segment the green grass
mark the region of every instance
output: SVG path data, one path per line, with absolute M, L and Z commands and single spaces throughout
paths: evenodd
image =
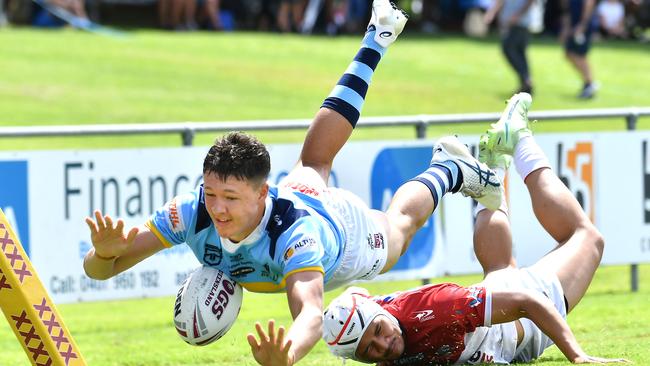
M 311 118 L 359 47 L 359 36 L 333 38 L 251 33 L 214 34 L 136 31 L 123 38 L 103 37 L 71 30 L 54 31 L 9 28 L 0 30 L 0 126 L 124 123 L 142 123 L 300 118 Z M 473 41 L 453 36 L 425 37 L 406 34 L 389 51 L 376 73 L 364 107 L 364 116 L 404 115 L 501 111 L 502 104 L 516 84 L 515 77 L 503 59 L 496 39 Z M 591 56 L 597 78 L 604 86 L 597 99 L 586 102 L 573 98 L 580 86 L 579 78 L 564 59 L 560 46 L 551 39 L 534 40 L 530 50 L 533 75 L 536 81 L 535 110 L 638 106 L 650 106 L 650 73 L 645 72 L 650 61 L 650 54 L 644 45 L 624 42 L 597 44 Z M 75 147 L 179 146 L 180 136 L 163 136 L 0 139 L 0 149 L 41 149 Z M 556 123 L 540 124 L 539 131 L 593 130 L 623 130 L 625 125 L 622 119 Z M 358 130 L 354 139 L 385 138 L 388 132 L 396 138 L 414 138 L 414 128 Z M 302 139 L 303 131 L 258 133 L 267 142 L 296 142 Z M 457 126 L 431 127 L 430 135 L 483 131 L 484 126 Z M 208 144 L 215 137 L 211 133 L 199 135 L 195 144 Z M 650 128 L 650 117 L 640 120 L 640 128 Z
M 0 28 L 0 126 L 168 122 L 300 118 L 311 118 L 358 48 L 359 36 L 334 38 L 248 33 L 220 34 L 137 31 L 124 38 L 101 37 L 81 32 Z M 421 37 L 407 34 L 390 50 L 377 71 L 364 108 L 364 116 L 403 115 L 499 111 L 516 81 L 500 54 L 497 40 L 472 41 L 453 36 Z M 247 294 L 237 323 L 224 339 L 204 349 L 186 346 L 175 333 L 171 320 L 172 297 L 63 305 L 59 308 L 89 365 L 254 365 L 245 338 L 255 322 L 273 318 L 286 325 L 290 319 L 284 295 Z M 597 99 L 583 103 L 573 98 L 581 83 L 563 58 L 559 45 L 550 40 L 535 40 L 531 48 L 532 71 L 536 81 L 535 110 L 639 106 L 650 106 L 650 54 L 645 46 L 626 42 L 596 45 L 591 60 L 603 88 Z M 628 267 L 601 267 L 587 296 L 569 319 L 584 348 L 592 354 L 633 359 L 638 365 L 650 364 L 649 299 L 650 264 L 641 267 L 641 292 L 629 293 Z M 0 139 L 0 150 L 78 148 L 180 146 L 179 135 L 126 137 L 40 138 Z M 615 120 L 540 123 L 537 131 L 585 131 L 624 130 L 624 121 Z M 0 365 L 30 364 L 6 323 L 0 321 Z M 413 128 L 356 130 L 354 139 L 414 138 Z M 258 132 L 264 142 L 300 142 L 305 131 Z M 330 356 L 321 342 L 302 365 L 337 365 L 341 362 Z M 482 131 L 485 126 L 459 125 L 430 128 L 430 136 Z M 415 286 L 417 281 L 369 284 L 372 292 L 383 293 Z M 563 357 L 554 347 L 536 364 L 543 365 L 565 364 Z M 194 144 L 207 144 L 214 139 L 213 134 L 199 134 Z M 475 276 L 450 279 L 467 285 L 480 280 Z M 650 129 L 650 118 L 640 120 L 639 128 Z M 328 301 L 339 292 L 327 294 Z
M 186 345 L 175 332 L 172 321 L 173 297 L 121 301 L 68 304 L 58 306 L 62 316 L 89 365 L 93 366 L 178 365 L 255 365 L 245 338 L 247 333 L 254 331 L 254 322 L 273 318 L 282 324 L 291 324 L 285 294 L 267 294 L 245 293 L 242 310 L 236 323 L 226 336 L 214 344 L 201 348 Z M 650 365 L 650 339 L 648 302 L 650 298 L 650 265 L 644 265 L 640 267 L 641 289 L 636 293 L 629 292 L 629 266 L 601 267 L 588 293 L 568 319 L 583 348 L 592 355 L 629 358 L 639 365 Z M 29 365 L 25 355 L 6 322 L 0 322 L 0 365 Z M 340 361 L 329 354 L 323 342 L 319 342 L 317 346 L 300 364 L 317 366 L 326 365 L 341 365 Z M 365 285 L 374 293 L 385 293 L 417 286 L 417 281 L 377 283 Z M 546 366 L 567 364 L 563 356 L 554 345 L 534 364 Z M 452 281 L 466 286 L 481 280 L 477 275 L 436 279 L 432 282 Z M 326 302 L 330 300 L 341 291 L 326 294 Z

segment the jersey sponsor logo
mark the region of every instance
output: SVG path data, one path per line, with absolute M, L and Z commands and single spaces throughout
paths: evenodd
M 261 273 L 261 276 L 266 277 L 270 279 L 276 283 L 279 278 L 279 274 L 272 272 L 269 265 L 265 263 L 263 266 L 263 269 Z
M 236 277 L 240 277 L 245 276 L 248 274 L 255 272 L 255 268 L 248 266 L 245 266 L 241 267 L 235 268 L 230 271 L 231 276 Z
M 471 300 L 469 304 L 470 307 L 475 307 L 480 305 L 483 301 L 481 298 L 482 292 L 483 294 L 483 290 L 482 288 L 472 287 L 473 288 L 469 288 L 470 293 L 469 296 Z
M 294 252 L 294 249 L 291 247 L 287 249 L 284 254 L 284 260 L 286 261 L 293 256 Z
M 422 311 L 418 311 L 414 312 L 414 316 L 412 316 L 420 322 L 425 322 L 427 321 L 435 318 L 435 313 L 434 315 L 433 310 L 420 310 Z
M 203 260 L 205 263 L 211 266 L 215 266 L 220 264 L 222 260 L 223 256 L 222 247 L 209 244 L 205 245 Z
M 173 198 L 169 204 L 168 217 L 169 221 L 171 225 L 171 231 L 175 233 L 182 232 L 185 230 L 184 224 L 183 224 L 181 215 L 179 213 L 177 199 Z
M 316 197 L 320 195 L 320 191 L 319 190 L 315 188 L 302 183 L 296 182 L 289 182 L 284 186 L 286 187 L 293 190 L 307 195 L 316 196 Z
M 316 247 L 317 243 L 315 239 L 310 237 L 305 237 L 307 238 L 302 239 L 287 249 L 284 254 L 284 260 L 286 261 L 294 255 L 309 248 Z

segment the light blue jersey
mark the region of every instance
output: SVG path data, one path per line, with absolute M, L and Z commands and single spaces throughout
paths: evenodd
M 187 243 L 199 261 L 203 264 L 221 269 L 248 290 L 256 292 L 279 292 L 285 289 L 287 276 L 302 271 L 319 271 L 323 273 L 325 284 L 330 279 L 341 261 L 346 242 L 345 233 L 340 223 L 319 200 L 299 192 L 275 186 L 270 187 L 264 215 L 258 227 L 245 239 L 237 244 L 219 236 L 206 209 L 202 186 L 193 191 L 176 197 L 154 213 L 146 225 L 167 247 Z

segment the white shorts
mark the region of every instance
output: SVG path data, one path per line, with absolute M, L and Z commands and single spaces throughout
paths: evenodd
M 533 266 L 519 269 L 509 268 L 490 273 L 482 283 L 487 288 L 491 290 L 502 289 L 515 289 L 520 288 L 538 291 L 550 299 L 563 318 L 567 315 L 563 290 L 557 276 L 553 273 L 546 271 L 539 267 Z M 524 337 L 517 347 L 516 342 L 516 337 L 503 338 L 501 348 L 514 350 L 513 360 L 520 362 L 529 362 L 539 357 L 547 348 L 554 344 L 532 321 L 526 318 L 520 319 L 524 332 Z M 506 323 L 503 327 L 514 327 L 514 323 Z M 514 342 L 514 344 L 504 344 Z
M 336 218 L 345 233 L 346 238 L 341 261 L 325 285 L 325 290 L 328 291 L 347 284 L 356 280 L 369 280 L 375 278 L 385 266 L 388 254 L 388 238 L 383 224 L 376 220 L 369 207 L 356 195 L 343 189 L 328 187 L 318 173 L 311 168 L 301 167 L 294 170 L 278 184 L 308 194 L 317 190 L 317 196 L 328 209 L 332 217 Z

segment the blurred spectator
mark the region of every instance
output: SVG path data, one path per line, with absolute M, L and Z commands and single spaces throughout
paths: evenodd
M 648 38 L 645 34 L 645 30 L 650 27 L 650 0 L 628 0 L 626 3 L 626 27 L 630 36 L 641 41 L 648 41 Z
M 307 2 L 307 0 L 280 0 L 279 6 L 278 8 L 276 21 L 279 31 L 285 33 L 299 30 L 302 25 L 304 13 Z
M 488 10 L 485 15 L 484 19 L 486 24 L 490 24 L 498 13 L 498 23 L 501 40 L 502 51 L 510 66 L 514 69 L 518 76 L 519 80 L 519 90 L 516 92 L 524 92 L 532 94 L 533 87 L 526 53 L 529 42 L 529 29 L 532 19 L 531 8 L 535 0 L 496 0 Z
M 422 0 L 422 14 L 421 25 L 420 27 L 422 32 L 430 34 L 438 32 L 442 16 L 440 8 L 439 0 Z
M 196 30 L 198 27 L 195 20 L 196 14 L 196 0 L 159 0 L 159 19 L 161 27 L 165 29 L 176 30 Z
M 205 24 L 206 29 L 215 30 L 223 30 L 223 25 L 221 19 L 220 0 L 199 0 L 199 6 L 203 5 L 199 13 L 199 24 Z
M 603 0 L 598 4 L 596 12 L 599 20 L 599 28 L 602 35 L 606 37 L 622 38 L 626 38 L 625 19 L 625 8 L 622 2 L 618 0 Z
M 578 71 L 583 82 L 583 87 L 581 91 L 577 96 L 581 99 L 590 99 L 594 97 L 598 89 L 598 85 L 593 78 L 593 72 L 588 60 L 588 53 L 591 47 L 592 34 L 595 29 L 596 19 L 594 10 L 595 6 L 595 0 L 563 0 L 563 8 L 564 12 L 562 20 L 562 31 L 560 35 L 560 40 L 564 43 L 565 55 L 575 69 Z

